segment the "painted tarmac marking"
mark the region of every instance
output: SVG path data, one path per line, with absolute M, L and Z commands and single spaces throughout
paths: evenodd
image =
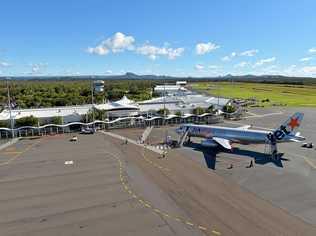
M 304 159 L 312 168 L 316 169 L 316 165 L 310 160 L 306 157 L 304 157 Z
M 8 155 L 13 154 L 20 154 L 23 152 L 19 151 L 7 151 L 5 152 L 0 153 L 3 154 L 10 154 Z
M 154 213 L 158 214 L 163 217 L 169 218 L 184 224 L 188 225 L 204 232 L 206 232 L 209 230 L 205 226 L 199 225 L 187 220 L 181 218 L 177 216 L 173 216 L 157 208 L 155 208 L 148 202 L 139 197 L 127 186 L 126 182 L 123 177 L 123 173 L 122 162 L 118 157 L 111 153 L 105 152 L 108 154 L 113 157 L 118 161 L 120 168 L 117 169 L 119 169 L 119 173 L 122 186 L 123 186 L 125 191 L 131 196 L 145 207 L 151 209 Z M 221 235 L 221 233 L 215 230 L 213 230 L 209 232 L 216 235 Z
M 158 164 L 154 162 L 145 156 L 145 148 L 144 148 L 142 153 L 141 154 L 144 160 L 152 165 L 157 168 L 163 171 L 170 172 L 170 169 L 169 169 Z
M 314 169 L 316 169 L 316 165 L 310 160 L 305 156 L 293 153 L 290 153 L 290 155 L 293 155 L 297 157 L 302 158 L 304 159 L 306 163 Z
M 212 230 L 211 232 L 216 235 L 221 235 L 221 233 L 215 230 Z
M 8 160 L 2 163 L 0 163 L 0 166 L 8 165 L 9 164 L 15 160 L 19 157 L 24 153 L 31 149 L 34 146 L 40 143 L 41 141 L 40 139 L 39 141 L 27 146 L 25 149 L 18 153 L 14 156 Z
M 188 224 L 186 225 L 194 226 L 194 224 L 188 221 L 184 223 Z
M 145 206 L 149 208 L 151 208 L 151 205 L 146 203 Z
M 198 227 L 200 230 L 207 231 L 207 228 L 204 227 L 199 225 Z
M 282 112 L 277 112 L 269 113 L 261 115 L 256 114 L 251 112 L 246 112 L 252 116 L 247 116 L 243 118 L 260 118 L 270 116 L 277 115 L 281 115 L 284 113 Z

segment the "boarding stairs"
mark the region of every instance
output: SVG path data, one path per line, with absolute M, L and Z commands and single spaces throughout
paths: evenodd
M 143 133 L 140 141 L 142 142 L 140 143 L 144 143 L 150 134 L 153 128 L 153 126 L 150 126 L 146 128 Z
M 189 131 L 187 131 L 189 130 L 185 131 L 185 133 L 180 136 L 178 142 L 178 146 L 181 147 L 182 147 L 185 140 L 187 136 Z
M 275 139 L 272 135 L 272 139 L 267 138 L 265 142 L 265 146 L 264 153 L 270 155 L 272 159 L 277 159 L 278 157 L 278 155 L 277 144 Z

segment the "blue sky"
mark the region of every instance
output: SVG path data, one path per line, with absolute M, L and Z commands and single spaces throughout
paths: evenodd
M 47 1 L 33 0 L 23 1 L 11 0 L 1 2 L 0 27 L 0 75 L 50 75 L 121 74 L 129 71 L 140 74 L 160 74 L 186 76 L 210 76 L 230 74 L 276 74 L 306 76 L 316 76 L 316 1 L 312 0 L 291 1 L 287 0 L 268 0 L 262 1 L 240 0 L 197 0 L 193 1 L 167 0 L 154 1 L 146 0 L 121 1 L 81 0 L 61 0 Z

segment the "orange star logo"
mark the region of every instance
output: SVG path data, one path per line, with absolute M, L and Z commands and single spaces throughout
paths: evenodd
M 287 124 L 291 127 L 292 131 L 294 128 L 299 126 L 299 123 L 298 118 L 291 118 L 291 121 Z

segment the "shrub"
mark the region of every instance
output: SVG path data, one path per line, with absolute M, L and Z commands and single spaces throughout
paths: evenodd
M 0 121 L 0 128 L 9 128 L 9 122 L 5 121 Z
M 157 115 L 158 114 L 161 116 L 167 115 L 166 116 L 170 114 L 170 112 L 167 108 L 163 109 L 164 108 L 160 109 L 157 111 Z
M 178 111 L 174 114 L 177 116 L 182 116 L 182 112 L 180 111 Z
M 37 126 L 39 121 L 38 118 L 31 115 L 31 116 L 21 118 L 16 120 L 15 125 L 16 127 L 31 126 Z
M 234 106 L 230 105 L 226 105 L 223 107 L 223 111 L 227 113 L 232 113 L 236 111 L 236 108 Z
M 193 109 L 193 114 L 198 115 L 204 114 L 205 112 L 205 110 L 201 107 L 195 107 L 197 108 Z
M 52 118 L 52 123 L 58 125 L 62 125 L 63 121 L 61 116 L 57 116 Z

